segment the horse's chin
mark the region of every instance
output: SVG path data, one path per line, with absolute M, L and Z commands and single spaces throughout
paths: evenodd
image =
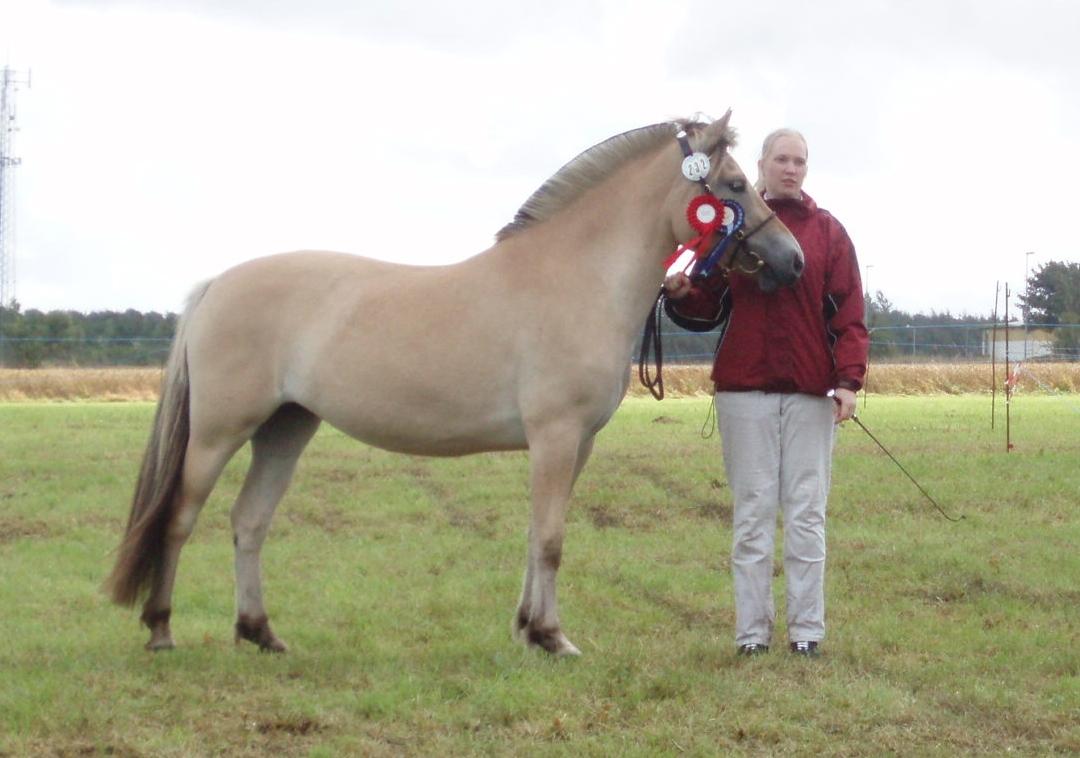
M 770 293 L 774 292 L 779 288 L 780 283 L 769 267 L 764 267 L 757 277 L 757 283 L 761 291 L 765 293 Z
M 798 280 L 801 274 L 802 267 L 801 262 L 796 271 L 787 273 L 782 270 L 778 272 L 769 265 L 763 266 L 759 272 L 756 278 L 757 283 L 760 290 L 765 293 L 772 293 L 783 287 L 793 286 Z

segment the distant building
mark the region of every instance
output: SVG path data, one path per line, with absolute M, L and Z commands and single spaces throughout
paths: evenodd
M 1054 352 L 1054 336 L 1050 330 L 1037 328 L 1026 329 L 1022 326 L 1009 326 L 1008 331 L 1008 360 L 1019 361 L 1051 357 Z M 997 327 L 995 341 L 995 330 L 987 329 L 983 331 L 982 348 L 983 355 L 992 356 L 998 360 L 1004 360 L 1006 356 L 1006 327 Z

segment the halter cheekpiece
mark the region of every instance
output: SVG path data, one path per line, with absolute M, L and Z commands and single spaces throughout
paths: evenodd
M 684 156 L 681 167 L 684 178 L 699 184 L 704 192 L 691 200 L 686 210 L 687 220 L 697 236 L 678 247 L 666 260 L 664 266 L 666 271 L 688 251 L 694 252 L 692 260 L 683 270 L 697 280 L 709 276 L 717 266 L 726 271 L 733 270 L 737 251 L 742 248 L 742 252 L 755 260 L 754 267 L 737 269 L 749 274 L 756 273 L 765 263 L 744 245 L 747 240 L 773 218 L 772 213 L 749 233 L 744 232 L 745 212 L 737 201 L 717 197 L 706 180 L 712 167 L 708 154 L 691 150 L 687 131 L 681 127 L 675 136 Z M 737 245 L 724 260 L 733 239 Z

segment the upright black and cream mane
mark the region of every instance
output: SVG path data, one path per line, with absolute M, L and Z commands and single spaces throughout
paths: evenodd
M 681 119 L 638 128 L 612 137 L 584 151 L 561 168 L 535 191 L 518 210 L 513 220 L 497 233 L 496 240 L 501 241 L 536 223 L 547 219 L 576 200 L 588 189 L 608 177 L 625 162 L 658 149 L 672 139 L 680 129 L 685 129 L 692 138 L 707 125 L 694 119 Z M 718 148 L 727 149 L 735 144 L 735 131 L 728 127 Z

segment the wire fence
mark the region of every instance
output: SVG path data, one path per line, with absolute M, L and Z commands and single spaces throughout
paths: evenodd
M 1061 362 L 1080 361 L 1080 324 L 1034 324 L 1023 326 L 1000 327 L 995 331 L 990 325 L 944 324 L 921 324 L 870 327 L 871 363 L 966 362 L 987 362 L 1005 360 L 1007 340 L 1008 358 L 1013 361 Z M 172 337 L 0 337 L 0 368 L 146 366 L 162 366 L 168 355 Z M 717 332 L 691 333 L 664 319 L 661 330 L 665 363 L 710 363 L 713 359 L 719 336 Z
M 1080 324 L 1030 324 L 1026 326 L 1010 325 L 1007 334 L 1003 325 L 995 329 L 989 324 L 928 324 L 872 326 L 870 332 L 871 361 L 876 363 L 963 362 L 982 362 L 1003 361 L 1007 354 L 1010 361 L 1080 362 Z M 697 334 L 685 331 L 666 320 L 661 330 L 665 363 L 707 363 L 713 360 L 719 337 L 716 332 Z

